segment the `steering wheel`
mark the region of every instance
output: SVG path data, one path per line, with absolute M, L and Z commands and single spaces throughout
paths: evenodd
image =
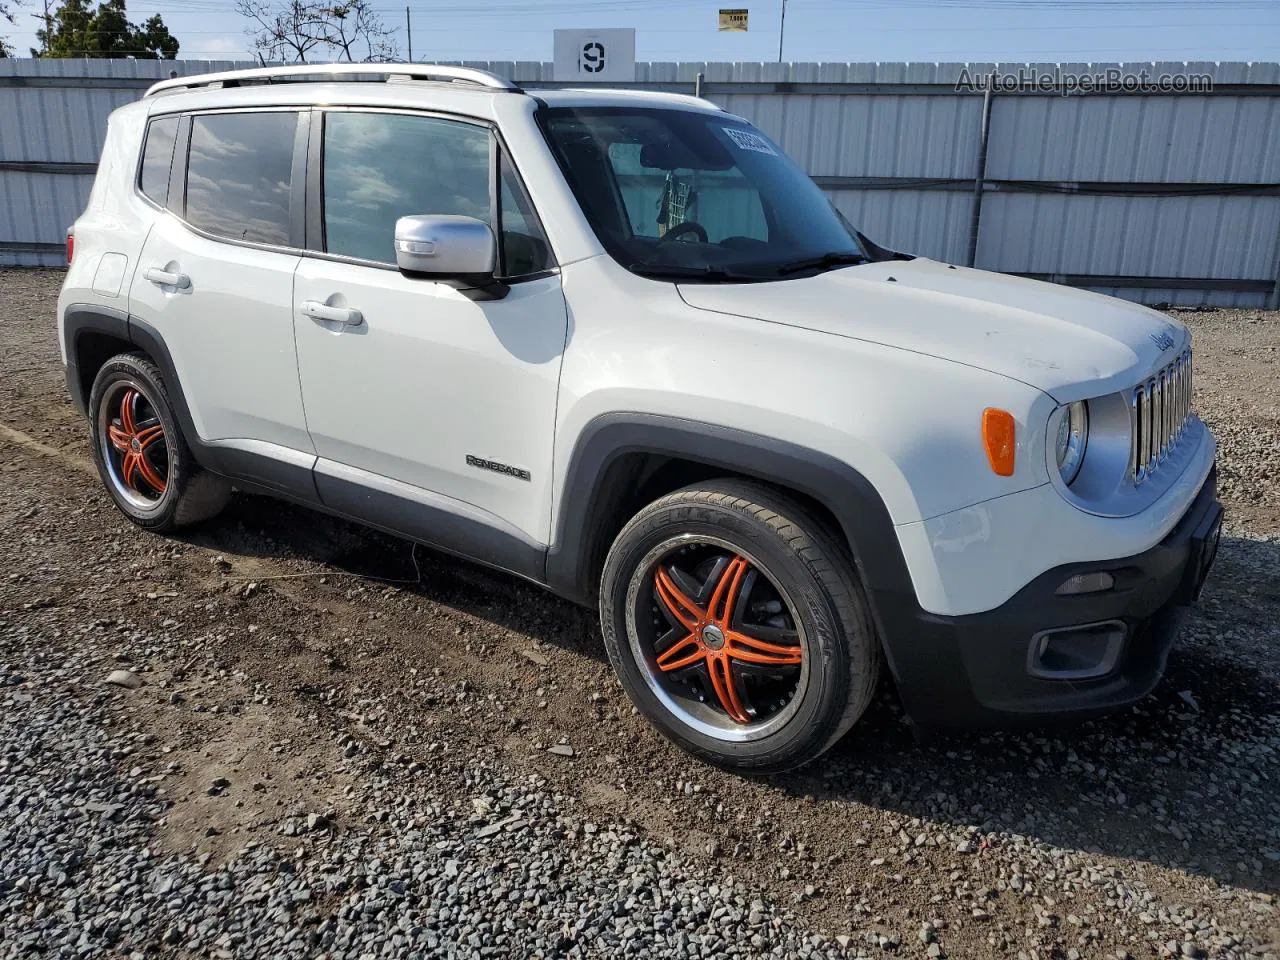
M 685 221 L 667 230 L 660 238 L 660 242 L 668 242 L 690 233 L 696 234 L 698 241 L 705 244 L 708 240 L 708 234 L 704 227 L 695 221 Z

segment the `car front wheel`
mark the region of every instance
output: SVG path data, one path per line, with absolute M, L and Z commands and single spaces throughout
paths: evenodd
M 760 484 L 725 480 L 676 491 L 645 507 L 626 525 L 611 548 L 602 577 L 600 599 L 602 627 L 610 659 L 630 697 L 667 738 L 708 762 L 740 772 L 766 773 L 795 768 L 819 756 L 847 731 L 871 702 L 880 657 L 869 611 L 853 566 L 832 532 L 798 503 Z

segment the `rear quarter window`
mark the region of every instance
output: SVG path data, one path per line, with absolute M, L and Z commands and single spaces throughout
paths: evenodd
M 179 120 L 177 116 L 161 118 L 151 121 L 147 129 L 139 175 L 139 189 L 147 197 L 161 206 L 165 206 L 168 200 L 171 166 Z

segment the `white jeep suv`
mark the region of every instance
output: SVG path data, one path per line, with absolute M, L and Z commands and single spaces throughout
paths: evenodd
M 91 422 L 94 455 L 109 495 L 135 524 L 160 532 L 213 516 L 235 486 L 338 514 L 518 575 L 599 610 L 609 658 L 633 701 L 670 739 L 708 761 L 742 771 L 777 771 L 814 759 L 835 742 L 869 705 L 883 659 L 911 718 L 921 725 L 986 724 L 1099 712 L 1142 698 L 1158 681 L 1182 614 L 1196 597 L 1215 552 L 1222 512 L 1215 495 L 1215 440 L 1192 411 L 1189 332 L 1154 311 L 1104 296 L 895 254 L 859 234 L 773 141 L 742 119 L 692 97 L 630 91 L 528 91 L 483 71 L 423 65 L 268 68 L 163 81 L 112 116 L 94 190 L 68 241 L 74 253 L 58 307 L 69 391 Z

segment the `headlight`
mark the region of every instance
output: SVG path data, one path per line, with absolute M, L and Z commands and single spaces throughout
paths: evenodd
M 1062 479 L 1065 484 L 1070 485 L 1078 474 L 1083 460 L 1088 438 L 1088 409 L 1085 401 L 1076 401 L 1058 411 L 1055 417 L 1057 423 L 1056 431 L 1053 435 L 1056 446 L 1056 461 Z

